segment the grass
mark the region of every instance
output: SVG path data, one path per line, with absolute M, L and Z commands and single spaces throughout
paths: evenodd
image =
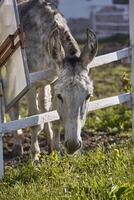
M 93 69 L 91 72 L 91 76 L 93 80 L 94 84 L 94 96 L 92 100 L 94 100 L 113 96 L 118 95 L 122 93 L 129 92 L 131 91 L 130 82 L 130 66 L 127 65 L 123 66 L 119 64 L 115 64 L 117 65 L 107 65 L 98 69 Z M 124 105 L 120 105 L 103 109 L 95 111 L 96 112 L 90 112 L 88 115 L 84 129 L 84 130 L 89 131 L 93 131 L 110 133 L 126 134 L 131 132 L 131 114 L 132 116 L 131 109 L 127 105 L 123 104 Z
M 53 200 L 66 199 L 73 200 L 78 199 L 105 200 L 120 199 L 124 200 L 128 199 L 133 200 L 134 198 L 134 147 L 131 142 L 127 142 L 127 145 L 125 142 L 119 146 L 112 145 L 106 148 L 100 147 L 95 150 L 90 151 L 84 153 L 80 155 L 76 155 L 72 157 L 65 156 L 64 158 L 58 158 L 54 153 L 50 156 L 44 158 L 39 166 L 33 167 L 30 161 L 26 166 L 22 164 L 15 169 L 7 166 L 4 180 L 0 185 L 0 199 L 3 200 L 36 200 L 40 199 L 41 200 L 48 199 Z
M 54 152 L 51 155 L 43 157 L 41 162 L 37 167 L 33 166 L 30 157 L 27 164 L 21 163 L 15 168 L 6 165 L 4 179 L 0 183 L 0 200 L 43 200 L 47 199 L 54 200 L 97 200 L 134 200 L 134 145 L 129 139 L 117 145 L 115 144 L 97 147 L 96 149 L 83 152 L 77 155 L 71 156 L 66 155 L 62 158 L 58 157 Z M 96 111 L 96 112 L 89 113 L 85 126 L 83 130 L 95 132 L 103 132 L 109 134 L 122 134 L 130 136 L 131 130 L 131 109 L 125 105 L 121 105 Z M 91 75 L 94 81 L 95 89 L 94 88 L 95 94 L 93 99 L 103 98 L 109 96 L 117 95 L 120 93 L 126 92 L 130 90 L 130 84 L 129 80 L 130 72 L 130 67 L 117 64 L 114 66 L 105 66 L 91 71 Z M 26 113 L 22 108 L 22 115 Z

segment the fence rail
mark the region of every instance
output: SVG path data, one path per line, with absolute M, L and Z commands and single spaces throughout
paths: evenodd
M 21 119 L 12 121 L 11 122 L 3 123 L 2 124 L 0 128 L 0 133 L 5 133 L 18 130 L 18 129 L 25 128 L 33 126 L 38 125 L 49 122 L 57 120 L 59 120 L 59 117 L 57 111 L 53 111 L 45 113 L 44 113 L 36 115 L 35 115 Z
M 111 63 L 112 62 L 119 61 L 119 60 L 127 58 L 131 56 L 131 48 L 129 47 L 127 48 L 126 48 L 110 53 L 104 55 L 98 56 L 93 60 L 91 64 L 87 65 L 90 67 L 88 68 L 93 68 L 98 67 L 102 65 Z M 36 82 L 36 84 L 40 84 L 40 81 L 45 81 L 43 82 L 49 83 L 51 79 L 55 75 L 56 77 L 56 73 L 55 70 L 51 69 L 49 69 L 45 71 L 33 72 L 35 73 L 30 73 L 30 77 L 31 85 L 34 85 Z
M 89 67 L 92 68 L 100 66 L 106 64 L 113 62 L 118 61 L 122 59 L 127 58 L 131 56 L 131 48 L 129 47 L 127 48 L 123 48 L 125 49 L 120 50 L 110 53 L 104 55 L 98 56 L 93 60 L 91 64 L 89 64 Z
M 33 126 L 38 125 L 40 125 L 44 123 L 51 122 L 57 120 L 59 120 L 59 116 L 57 112 L 58 111 L 52 111 L 50 112 L 44 113 L 27 117 L 23 119 L 15 120 L 10 122 L 4 123 L 1 124 L 0 131 L 1 134 L 7 133 L 12 131 L 16 131 L 16 130 Z M 98 109 L 105 108 L 111 106 L 117 105 L 123 103 L 130 103 L 131 101 L 131 94 L 129 93 L 125 93 L 118 96 L 115 96 L 98 100 L 90 102 L 89 101 L 88 108 L 88 112 L 91 111 L 97 110 Z
M 127 103 L 131 105 L 131 94 L 129 93 L 125 93 L 123 94 L 119 94 L 121 95 L 106 98 L 90 102 L 88 105 L 88 112 L 91 111 L 93 111 L 99 109 L 105 108 L 110 106 L 119 105 L 117 104 Z

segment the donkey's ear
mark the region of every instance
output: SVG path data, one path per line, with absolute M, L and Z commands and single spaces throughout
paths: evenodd
M 92 61 L 95 56 L 97 52 L 98 43 L 97 40 L 95 33 L 91 30 L 89 29 L 87 29 L 87 41 L 85 46 L 84 47 L 80 57 L 81 60 L 84 68 L 87 68 L 85 69 L 89 70 L 88 64 Z
M 53 60 L 59 64 L 60 63 L 61 63 L 65 56 L 65 53 L 61 43 L 60 37 L 60 33 L 57 27 L 56 29 L 52 31 L 48 39 L 48 51 L 50 55 L 53 59 Z

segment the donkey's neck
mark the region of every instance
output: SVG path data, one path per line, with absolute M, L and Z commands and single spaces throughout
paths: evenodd
M 18 1 L 18 7 L 20 18 L 21 20 L 25 14 L 36 5 L 38 1 L 36 0 L 27 0 L 23 1 Z
M 48 51 L 48 45 L 50 37 L 52 33 L 55 28 L 58 28 L 62 45 L 66 55 L 69 55 L 80 54 L 79 46 L 78 45 L 76 41 L 73 37 L 70 31 L 66 21 L 62 14 L 50 3 L 50 0 L 45 1 L 35 0 L 31 0 L 26 3 L 27 4 L 22 4 L 21 10 L 23 18 L 21 18 L 24 26 L 24 30 L 26 34 L 26 49 L 28 64 L 30 72 L 40 71 L 45 70 L 52 68 L 52 71 L 54 68 L 59 78 L 60 72 L 59 66 L 57 66 Z

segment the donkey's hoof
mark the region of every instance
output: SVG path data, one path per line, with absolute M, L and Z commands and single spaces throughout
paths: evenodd
M 21 145 L 14 145 L 12 152 L 12 154 L 14 157 L 21 156 L 22 156 L 24 152 L 23 151 L 23 146 Z
M 62 150 L 58 151 L 56 151 L 57 155 L 60 157 L 64 157 L 64 154 Z
M 32 156 L 33 164 L 34 165 L 38 165 L 40 161 L 41 156 L 40 153 L 37 153 Z
M 33 159 L 32 162 L 33 166 L 38 166 L 40 162 L 39 159 Z

